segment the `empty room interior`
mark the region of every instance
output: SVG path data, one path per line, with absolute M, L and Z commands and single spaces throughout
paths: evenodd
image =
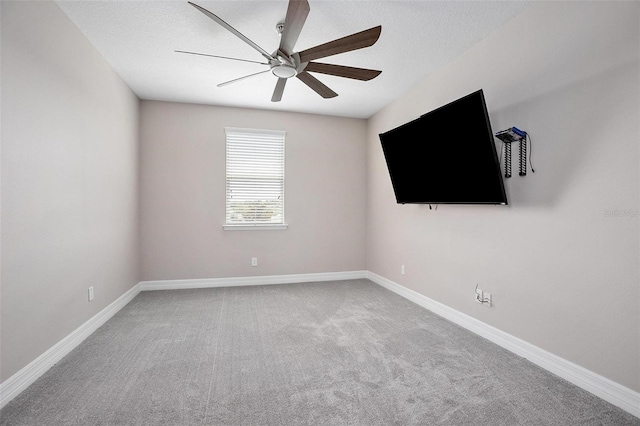
M 0 425 L 214 424 L 219 425 L 640 425 L 640 2 L 559 1 L 539 2 L 246 0 L 228 1 L 1 1 L 0 95 L 1 152 Z

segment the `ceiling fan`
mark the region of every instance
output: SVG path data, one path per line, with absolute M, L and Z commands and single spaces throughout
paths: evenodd
M 296 77 L 324 98 L 332 98 L 339 95 L 310 74 L 310 72 L 319 73 L 365 81 L 371 80 L 379 75 L 382 71 L 316 62 L 314 60 L 371 46 L 377 42 L 381 32 L 381 25 L 298 52 L 294 52 L 294 47 L 308 15 L 310 8 L 307 0 L 289 0 L 285 20 L 277 24 L 276 28 L 281 37 L 278 49 L 274 53 L 269 53 L 216 15 L 195 3 L 187 2 L 192 6 L 235 35 L 260 53 L 267 61 L 263 62 L 179 50 L 175 52 L 254 63 L 269 66 L 269 69 L 231 80 L 217 85 L 219 87 L 234 83 L 259 74 L 270 72 L 278 78 L 271 100 L 277 102 L 281 101 L 286 82 L 289 78 Z

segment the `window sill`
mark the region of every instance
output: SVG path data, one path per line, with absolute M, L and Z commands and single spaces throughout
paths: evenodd
M 288 225 L 286 224 L 275 224 L 271 225 L 266 224 L 262 225 L 223 225 L 223 230 L 228 231 L 226 230 L 237 231 L 244 231 L 249 230 L 254 231 L 261 230 L 283 230 L 287 229 Z

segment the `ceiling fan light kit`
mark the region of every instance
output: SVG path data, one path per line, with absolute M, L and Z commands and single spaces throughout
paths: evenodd
M 281 78 L 285 78 L 285 79 L 293 77 L 297 75 L 297 71 L 295 67 L 287 64 L 280 64 L 272 67 L 271 71 L 276 77 Z
M 310 7 L 307 0 L 289 0 L 285 21 L 277 22 L 276 31 L 281 35 L 279 47 L 272 55 L 216 15 L 194 3 L 187 2 L 192 6 L 211 19 L 235 35 L 260 53 L 267 61 L 266 63 L 243 59 L 179 50 L 174 52 L 254 63 L 270 66 L 269 70 L 258 72 L 218 84 L 219 88 L 269 71 L 278 78 L 272 97 L 271 102 L 280 102 L 287 79 L 296 77 L 325 99 L 338 95 L 308 72 L 312 72 L 365 81 L 371 80 L 379 75 L 382 71 L 331 64 L 312 62 L 317 59 L 364 48 L 369 47 L 376 43 L 381 34 L 381 26 L 375 27 L 298 52 L 293 51 L 295 45 L 310 11 Z

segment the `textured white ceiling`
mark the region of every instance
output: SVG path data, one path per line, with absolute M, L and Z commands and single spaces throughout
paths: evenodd
M 382 70 L 381 76 L 367 82 L 317 74 L 317 78 L 339 94 L 337 98 L 323 99 L 296 78 L 288 80 L 281 103 L 272 103 L 270 99 L 277 80 L 270 72 L 219 88 L 216 84 L 267 69 L 264 65 L 174 53 L 183 50 L 260 61 L 264 58 L 255 50 L 184 1 L 90 1 L 55 0 L 56 2 L 137 95 L 140 99 L 171 101 L 291 111 L 361 118 L 368 118 L 432 73 L 447 64 L 524 9 L 529 4 L 521 1 L 367 1 L 309 0 L 311 10 L 295 48 L 299 51 L 382 24 L 382 36 L 372 47 L 333 56 L 319 61 L 329 63 Z M 274 26 L 285 17 L 288 1 L 226 1 L 192 0 L 220 17 L 267 51 L 274 52 L 280 42 Z

